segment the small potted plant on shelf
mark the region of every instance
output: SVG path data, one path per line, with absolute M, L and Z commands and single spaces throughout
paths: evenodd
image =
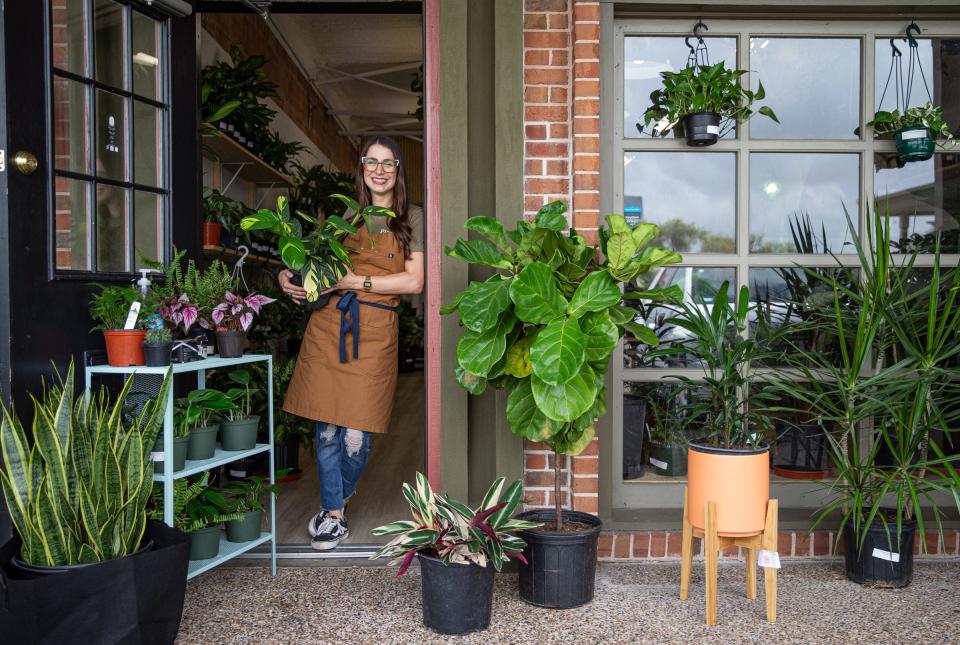
M 185 478 L 174 480 L 174 526 L 179 530 L 190 535 L 190 550 L 189 560 L 194 561 L 215 558 L 219 554 L 222 524 L 234 520 L 242 519 L 243 513 L 230 511 L 226 498 L 219 491 L 209 487 L 209 472 L 205 472 L 197 480 L 190 482 Z M 163 521 L 163 483 L 156 482 L 150 494 L 150 508 L 147 514 L 153 519 Z
M 755 92 L 743 86 L 741 77 L 746 74 L 747 70 L 729 69 L 721 62 L 711 66 L 692 65 L 675 72 L 669 71 L 660 72 L 664 85 L 649 95 L 652 105 L 645 111 L 644 120 L 646 127 L 653 123 L 653 136 L 665 136 L 680 124 L 689 146 L 707 146 L 715 144 L 717 140 L 735 126 L 746 121 L 754 114 L 753 102 L 765 98 L 765 91 L 761 82 Z M 778 117 L 769 106 L 761 106 L 755 111 L 779 123 Z
M 112 366 L 123 367 L 146 364 L 142 344 L 147 333 L 143 326 L 143 316 L 131 314 L 131 306 L 142 300 L 140 292 L 133 286 L 122 287 L 116 286 L 95 285 L 101 290 L 94 295 L 90 303 L 90 315 L 97 324 L 94 328 L 102 331 L 105 340 L 108 362 Z M 129 318 L 133 319 L 128 328 Z
M 659 475 L 681 477 L 687 475 L 687 440 L 685 427 L 676 416 L 671 408 L 683 400 L 686 393 L 681 389 L 676 388 L 669 392 L 656 389 L 648 400 L 646 426 L 650 449 L 648 459 L 649 463 Z
M 276 494 L 279 487 L 275 484 L 270 484 L 262 477 L 255 475 L 249 475 L 245 479 L 232 481 L 224 486 L 223 491 L 228 494 L 227 503 L 230 511 L 243 515 L 240 519 L 231 520 L 225 523 L 227 541 L 235 543 L 248 542 L 260 537 L 263 515 L 265 508 L 262 500 L 268 493 Z
M 896 109 L 892 111 L 876 111 L 873 120 L 867 123 L 880 136 L 893 136 L 896 144 L 897 156 L 901 164 L 916 161 L 925 161 L 932 156 L 937 145 L 944 147 L 954 139 L 951 129 L 943 118 L 943 108 L 928 102 L 923 105 L 909 108 L 902 113 Z
M 235 358 L 243 355 L 243 347 L 246 340 L 246 333 L 250 328 L 256 315 L 260 313 L 261 307 L 273 303 L 274 299 L 260 294 L 252 293 L 242 296 L 228 291 L 223 294 L 222 298 L 212 309 L 210 313 L 210 323 L 216 331 L 217 345 L 220 358 Z
M 233 407 L 233 402 L 226 394 L 215 389 L 205 388 L 192 391 L 185 397 L 178 400 L 177 404 L 180 408 L 178 422 L 183 424 L 189 431 L 189 443 L 186 455 L 189 460 L 202 460 L 211 459 L 215 454 L 217 434 L 220 428 L 213 416 L 229 410 Z
M 252 414 L 253 410 L 252 399 L 255 389 L 251 384 L 253 379 L 247 370 L 239 369 L 227 373 L 230 381 L 240 386 L 229 389 L 225 394 L 232 402 L 231 407 L 225 410 L 226 418 L 221 423 L 221 445 L 224 451 L 237 451 L 253 449 L 256 445 L 257 434 L 260 416 Z
M 202 201 L 202 212 L 204 220 L 203 229 L 203 246 L 220 246 L 222 229 L 229 226 L 231 213 L 235 207 L 235 201 L 223 195 L 217 190 L 204 187 L 204 193 Z
M 443 634 L 459 634 L 486 629 L 491 619 L 494 576 L 512 556 L 523 562 L 524 540 L 513 534 L 521 530 L 537 528 L 537 523 L 512 518 L 522 496 L 522 483 L 519 479 L 504 490 L 504 478 L 498 478 L 487 491 L 481 504 L 475 509 L 433 491 L 424 475 L 416 473 L 416 487 L 403 483 L 403 494 L 411 508 L 412 520 L 394 522 L 374 529 L 372 536 L 391 536 L 391 541 L 377 551 L 373 558 L 390 557 L 390 564 L 400 563 L 398 577 L 403 575 L 417 556 L 421 569 L 423 621 L 428 628 Z
M 173 344 L 171 332 L 168 328 L 147 329 L 142 345 L 145 357 L 145 362 L 147 366 L 157 367 L 170 365 L 171 351 Z
M 507 234 L 499 221 L 489 217 L 470 217 L 465 226 L 486 239 L 459 240 L 444 251 L 450 256 L 498 270 L 484 282 L 473 282 L 440 313 L 458 312 L 465 330 L 458 344 L 456 378 L 472 394 L 482 394 L 488 385 L 509 391 L 506 412 L 511 431 L 525 440 L 543 442 L 554 451 L 555 483 L 553 510 L 529 511 L 519 517 L 547 525 L 542 529 L 524 531 L 530 566 L 520 566 L 520 597 L 535 605 L 570 608 L 592 600 L 596 561 L 596 544 L 602 522 L 593 514 L 563 510 L 560 487 L 562 455 L 579 455 L 593 440 L 597 419 L 606 412 L 605 374 L 613 352 L 626 329 L 652 345 L 658 342 L 653 331 L 635 322 L 635 310 L 621 305 L 621 285 L 652 269 L 678 262 L 680 255 L 649 244 L 660 231 L 656 225 L 643 222 L 631 227 L 621 215 L 610 215 L 599 232 L 602 260 L 586 239 L 568 226 L 563 202 L 553 202 L 543 207 L 532 222 L 521 221 Z M 628 295 L 657 302 L 678 289 L 656 289 Z M 557 560 L 547 569 L 544 553 L 552 552 Z

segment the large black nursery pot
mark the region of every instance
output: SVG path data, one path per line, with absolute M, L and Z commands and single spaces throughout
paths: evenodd
M 0 627 L 1 641 L 11 643 L 113 643 L 168 644 L 174 642 L 179 628 L 184 601 L 189 550 L 189 536 L 153 520 L 147 524 L 145 540 L 152 540 L 153 546 L 145 551 L 126 557 L 42 573 L 13 569 L 12 558 L 20 553 L 21 543 L 19 536 L 15 536 L 0 549 Z
M 688 145 L 700 147 L 714 145 L 717 141 L 719 137 L 719 133 L 720 115 L 710 112 L 701 112 L 688 115 L 682 119 L 684 131 Z
M 519 535 L 528 544 L 524 552 L 528 564 L 519 561 L 519 588 L 521 599 L 536 606 L 561 609 L 573 608 L 591 602 L 594 594 L 597 557 L 597 545 L 602 523 L 596 516 L 579 511 L 563 511 L 563 517 L 566 521 L 584 524 L 591 528 L 582 531 L 557 533 L 551 530 L 556 515 L 554 510 L 543 509 L 524 512 L 518 515 L 518 519 L 542 523 L 543 527 L 521 531 Z
M 216 334 L 218 353 L 221 358 L 237 358 L 243 356 L 243 351 L 246 338 L 245 332 L 241 331 L 217 331 Z
M 458 564 L 444 565 L 442 561 L 434 556 L 418 553 L 418 558 L 421 566 L 423 619 L 425 626 L 441 634 L 456 635 L 486 629 L 490 624 L 495 573 L 493 565 L 489 561 L 484 568 L 474 564 Z
M 913 126 L 900 129 L 894 135 L 898 158 L 904 162 L 925 161 L 932 157 L 935 147 L 935 142 L 928 128 L 921 126 Z
M 909 585 L 912 580 L 914 558 L 913 554 L 916 528 L 916 520 L 903 521 L 898 536 L 896 520 L 888 520 L 886 527 L 878 518 L 866 530 L 866 536 L 862 549 L 858 548 L 852 523 L 848 522 L 843 527 L 843 545 L 846 574 L 849 580 L 867 586 L 899 588 Z M 891 510 L 887 517 L 895 517 L 895 512 Z

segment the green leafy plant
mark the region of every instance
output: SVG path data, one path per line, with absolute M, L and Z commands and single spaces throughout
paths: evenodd
M 117 286 L 109 286 L 97 284 L 98 292 L 94 294 L 90 302 L 90 315 L 97 324 L 93 329 L 98 330 L 116 330 L 123 329 L 131 304 L 140 299 L 140 293 L 137 288 L 130 286 L 123 287 Z M 146 316 L 142 315 L 138 317 L 136 327 L 142 329 Z
M 243 513 L 229 510 L 229 504 L 222 493 L 209 487 L 209 472 L 204 472 L 201 477 L 191 483 L 185 478 L 178 479 L 173 482 L 174 490 L 174 499 L 173 518 L 175 528 L 183 532 L 192 532 L 229 521 L 243 519 Z M 164 521 L 163 483 L 156 482 L 150 494 L 150 506 L 148 510 L 149 519 Z
M 211 223 L 219 223 L 224 227 L 229 229 L 236 220 L 232 215 L 237 208 L 238 202 L 222 194 L 218 191 L 205 186 L 203 189 L 202 208 L 202 214 L 205 221 Z
M 253 397 L 257 390 L 253 384 L 253 380 L 250 372 L 244 369 L 239 369 L 228 372 L 228 379 L 233 383 L 242 387 L 234 387 L 227 390 L 226 395 L 233 403 L 232 407 L 227 408 L 228 418 L 233 421 L 243 420 L 253 415 L 254 408 L 253 403 Z
M 269 493 L 277 494 L 279 490 L 278 484 L 269 484 L 267 480 L 257 475 L 251 475 L 242 480 L 234 480 L 223 486 L 223 491 L 228 494 L 227 503 L 232 512 L 245 513 L 265 509 L 262 499 Z
M 286 174 L 291 174 L 291 164 L 295 157 L 308 148 L 298 141 L 289 142 L 282 139 L 278 132 L 268 130 L 259 144 L 258 149 L 259 156 L 271 166 Z
M 268 128 L 276 113 L 264 104 L 260 99 L 277 96 L 277 85 L 269 80 L 263 69 L 267 59 L 258 55 L 243 57 L 238 46 L 230 49 L 230 61 L 221 61 L 204 67 L 201 71 L 201 103 L 202 121 L 209 124 L 215 124 L 222 120 L 234 126 L 238 131 L 257 145 L 264 141 L 269 134 Z
M 307 168 L 295 161 L 291 163 L 295 173 L 295 184 L 290 193 L 290 210 L 303 213 L 308 217 L 301 223 L 306 227 L 315 227 L 317 222 L 322 222 L 325 217 L 332 215 L 343 216 L 347 207 L 343 202 L 330 196 L 336 194 L 348 194 L 353 191 L 355 183 L 354 175 L 335 171 L 320 164 Z M 304 232 L 310 232 L 305 228 Z
M 726 68 L 723 61 L 711 66 L 689 66 L 675 72 L 668 71 L 662 72 L 663 86 L 650 94 L 651 106 L 645 111 L 644 118 L 645 127 L 654 122 L 653 136 L 665 136 L 684 118 L 692 114 L 707 112 L 717 113 L 726 123 L 721 127 L 720 137 L 736 125 L 749 119 L 754 113 L 753 102 L 765 99 L 765 91 L 761 82 L 755 92 L 743 86 L 741 78 L 748 71 Z M 776 114 L 767 106 L 761 106 L 755 111 L 779 123 Z
M 527 440 L 545 442 L 555 453 L 579 454 L 595 436 L 595 420 L 607 411 L 604 378 L 612 353 L 626 329 L 650 344 L 658 343 L 653 331 L 634 321 L 635 311 L 620 304 L 623 297 L 661 301 L 680 290 L 676 288 L 621 294 L 621 285 L 652 269 L 681 261 L 680 255 L 648 244 L 660 232 L 655 224 L 641 223 L 631 227 L 621 215 L 609 215 L 599 233 L 603 259 L 598 258 L 597 249 L 567 225 L 564 203 L 557 201 L 543 207 L 532 222 L 519 221 L 513 231 L 506 232 L 501 223 L 491 217 L 472 217 L 465 226 L 485 239 L 458 240 L 453 248 L 444 249 L 449 256 L 498 270 L 493 276 L 482 282 L 474 281 L 440 312 L 446 314 L 457 311 L 465 331 L 457 346 L 456 378 L 471 394 L 480 394 L 490 385 L 508 390 L 507 416 L 511 431 Z M 556 513 L 558 531 L 563 518 L 558 491 Z M 560 458 L 555 459 L 558 488 Z
M 175 402 L 175 412 L 174 419 L 176 436 L 181 437 L 189 436 L 190 432 L 193 428 L 209 426 L 213 415 L 222 412 L 228 412 L 235 406 L 229 395 L 214 389 L 205 388 L 191 391 L 186 397 L 178 398 Z
M 163 423 L 163 409 L 155 401 L 165 401 L 171 378 L 169 370 L 155 399 L 147 402 L 138 416 L 127 422 L 123 402 L 134 380 L 128 379 L 115 399 L 105 389 L 74 401 L 74 367 L 71 362 L 64 381 L 59 378 L 33 402 L 34 416 L 30 430 L 31 442 L 15 412 L 2 406 L 3 420 L 0 432 L 3 460 L 0 478 L 12 522 L 23 542 L 20 557 L 28 564 L 51 566 L 96 562 L 132 554 L 140 548 L 146 525 L 146 507 L 152 483 L 153 467 L 149 454 Z
M 921 126 L 927 128 L 933 137 L 940 139 L 939 144 L 943 146 L 954 138 L 950 128 L 943 118 L 943 108 L 928 102 L 923 105 L 909 108 L 903 113 L 896 109 L 892 111 L 877 111 L 872 121 L 868 122 L 867 126 L 874 128 L 876 134 L 883 136 L 888 136 L 906 128 Z
M 394 522 L 374 529 L 371 533 L 375 536 L 394 536 L 390 542 L 379 550 L 371 559 L 386 557 L 391 559 L 390 565 L 401 562 L 398 577 L 405 573 L 418 551 L 436 557 L 446 565 L 471 563 L 484 567 L 490 561 L 498 572 L 511 556 L 525 562 L 522 552 L 526 545 L 524 541 L 513 533 L 524 529 L 537 528 L 540 524 L 511 518 L 522 498 L 522 483 L 519 479 L 504 490 L 505 479 L 501 477 L 494 481 L 486 493 L 481 504 L 474 510 L 459 502 L 433 492 L 425 476 L 418 472 L 416 476 L 416 488 L 404 482 L 402 490 L 411 510 L 413 520 Z
M 148 329 L 145 339 L 145 343 L 157 344 L 166 343 L 171 341 L 172 337 L 171 330 L 164 328 L 158 329 Z

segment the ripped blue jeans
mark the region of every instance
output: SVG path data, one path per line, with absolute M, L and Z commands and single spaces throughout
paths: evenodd
M 323 511 L 343 511 L 344 501 L 354 494 L 358 482 L 367 464 L 371 447 L 371 433 L 317 421 L 316 425 L 317 465 Z

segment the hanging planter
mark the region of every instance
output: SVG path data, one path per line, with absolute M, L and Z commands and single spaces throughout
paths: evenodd
M 719 114 L 712 112 L 698 112 L 687 116 L 683 118 L 682 123 L 688 146 L 707 146 L 715 144 L 719 138 L 720 130 L 720 123 L 721 119 Z
M 924 161 L 932 157 L 935 147 L 935 142 L 928 128 L 924 126 L 910 126 L 897 131 L 894 136 L 899 159 L 905 162 Z

